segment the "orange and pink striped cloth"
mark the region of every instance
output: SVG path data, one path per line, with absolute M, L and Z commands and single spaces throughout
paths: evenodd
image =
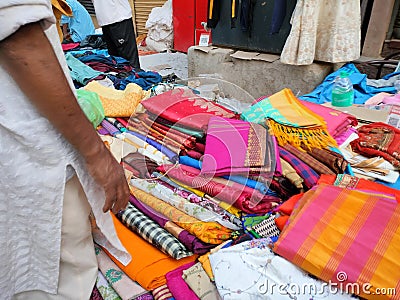
M 398 259 L 400 251 L 400 207 L 394 196 L 372 192 L 368 193 L 329 185 L 321 184 L 306 193 L 299 201 L 274 247 L 275 252 L 315 276 L 325 281 L 334 283 L 337 287 L 348 288 L 354 283 L 359 287 L 354 289 L 354 293 L 368 299 L 400 299 L 400 260 Z M 385 296 L 376 297 L 382 288 L 393 290 Z

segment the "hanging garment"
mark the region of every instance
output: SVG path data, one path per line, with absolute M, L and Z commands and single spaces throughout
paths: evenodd
M 254 7 L 256 3 L 256 0 L 241 0 L 241 8 L 240 6 L 241 11 L 240 16 L 240 20 L 241 30 L 248 33 L 249 37 L 251 37 L 252 29 L 253 25 L 253 21 Z
M 208 0 L 207 21 L 207 27 L 210 28 L 215 28 L 219 21 L 221 10 L 221 0 Z
M 360 57 L 361 31 L 361 25 L 360 0 L 337 1 L 325 0 L 298 0 L 292 16 L 291 21 L 292 27 L 281 54 L 281 62 L 294 65 L 310 65 L 314 60 L 335 63 L 352 61 Z
M 274 0 L 274 5 L 271 23 L 270 34 L 275 34 L 279 33 L 287 12 L 287 1 L 285 0 Z

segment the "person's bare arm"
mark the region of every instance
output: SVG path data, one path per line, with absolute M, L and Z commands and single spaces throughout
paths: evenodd
M 129 189 L 122 168 L 105 146 L 79 106 L 50 43 L 44 33 L 39 23 L 32 23 L 22 27 L 9 37 L 0 42 L 0 63 L 11 75 L 22 90 L 42 115 L 47 118 L 60 133 L 78 150 L 85 159 L 89 171 L 93 178 L 105 189 L 106 201 L 102 211 L 107 212 L 111 207 L 114 213 L 126 207 L 129 197 Z

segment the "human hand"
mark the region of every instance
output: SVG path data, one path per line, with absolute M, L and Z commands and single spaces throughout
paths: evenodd
M 123 169 L 113 156 L 110 151 L 104 147 L 104 151 L 99 152 L 88 158 L 86 160 L 88 171 L 98 184 L 103 187 L 106 196 L 105 203 L 103 207 L 103 212 L 105 213 L 111 209 L 114 214 L 117 214 L 120 210 L 124 210 L 128 203 L 130 192 Z

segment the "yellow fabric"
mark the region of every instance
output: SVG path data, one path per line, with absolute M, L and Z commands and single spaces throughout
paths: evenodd
M 71 16 L 72 16 L 72 11 L 69 5 L 63 0 L 51 0 L 52 7 L 54 16 L 55 16 L 56 20 L 56 25 L 60 39 L 61 43 L 63 39 L 63 34 L 60 26 L 60 20 L 62 15 Z
M 298 188 L 301 189 L 303 188 L 303 185 L 302 185 L 304 181 L 303 179 L 288 162 L 281 158 L 280 159 L 282 171 L 282 175 L 286 178 Z
M 110 117 L 129 117 L 134 114 L 140 102 L 144 99 L 149 96 L 150 91 L 145 91 L 138 85 L 134 83 L 130 83 L 126 86 L 125 90 L 117 90 L 113 88 L 106 87 L 95 81 L 92 81 L 86 85 L 83 89 L 94 92 L 98 94 L 102 103 L 104 110 L 105 116 Z
M 223 226 L 215 222 L 204 222 L 197 220 L 197 219 L 186 214 L 165 202 L 141 190 L 131 187 L 131 192 L 138 200 L 147 205 L 168 218 L 179 226 L 197 237 L 204 242 L 212 244 L 220 244 L 224 241 L 230 238 L 231 231 Z

